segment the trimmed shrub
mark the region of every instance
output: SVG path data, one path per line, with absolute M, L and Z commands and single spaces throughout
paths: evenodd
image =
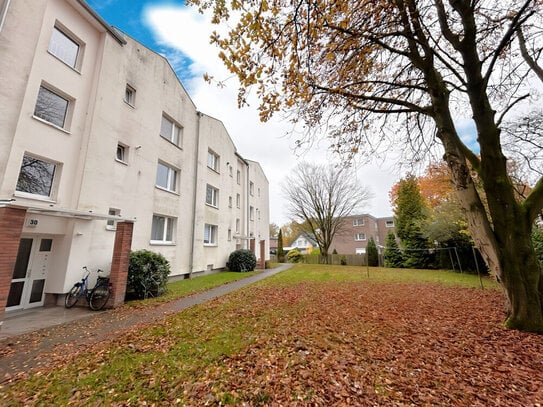
M 256 266 L 256 256 L 250 250 L 246 249 L 238 249 L 231 253 L 229 257 L 228 263 L 228 267 L 230 271 L 238 272 L 242 272 L 253 271 Z
M 340 264 L 343 265 L 347 265 L 347 260 L 345 256 L 343 255 L 341 255 L 340 258 Z
M 130 253 L 129 267 L 127 281 L 127 295 L 137 298 L 147 298 L 150 296 L 157 296 L 163 294 L 166 290 L 166 284 L 171 271 L 169 263 L 162 254 L 153 252 L 148 250 L 139 250 Z
M 291 249 L 287 254 L 287 258 L 288 262 L 293 263 L 299 263 L 303 261 L 303 256 L 300 251 L 296 249 Z

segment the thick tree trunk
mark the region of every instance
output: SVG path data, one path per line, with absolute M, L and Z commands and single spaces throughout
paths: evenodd
M 531 239 L 531 222 L 524 216 L 519 203 L 515 202 L 502 202 L 499 206 L 495 201 L 491 213 L 492 217 L 501 219 L 491 225 L 472 179 L 465 158 L 457 151 L 449 152 L 444 156 L 451 170 L 457 194 L 462 205 L 466 212 L 470 231 L 474 240 L 491 272 L 496 276 L 504 289 L 507 301 L 507 318 L 504 324 L 509 328 L 533 332 L 543 333 L 543 310 L 542 306 L 543 292 L 543 280 L 538 260 L 535 254 Z
M 538 261 L 533 250 L 529 232 L 519 230 L 517 234 L 512 229 L 510 236 L 515 238 L 510 239 L 506 247 L 504 247 L 502 284 L 507 292 L 509 303 L 508 315 L 505 325 L 509 328 L 525 331 L 543 333 L 543 322 L 541 282 L 541 273 Z

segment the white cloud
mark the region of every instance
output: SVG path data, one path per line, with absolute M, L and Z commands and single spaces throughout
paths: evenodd
M 249 159 L 257 161 L 261 164 L 270 182 L 270 199 L 271 221 L 280 224 L 286 223 L 287 219 L 283 209 L 283 199 L 280 186 L 282 181 L 300 159 L 293 151 L 293 140 L 284 137 L 291 125 L 276 119 L 264 124 L 259 121 L 256 101 L 249 107 L 237 109 L 237 81 L 233 78 L 228 79 L 226 88 L 219 88 L 202 80 L 203 73 L 207 73 L 221 80 L 230 76 L 217 55 L 217 49 L 209 43 L 209 35 L 216 28 L 194 9 L 185 7 L 165 6 L 149 6 L 145 11 L 145 23 L 150 26 L 157 43 L 170 50 L 163 53 L 177 69 L 182 57 L 173 54 L 171 49 L 179 51 L 191 60 L 184 84 L 199 110 L 222 121 L 228 130 L 240 154 Z M 358 175 L 362 184 L 368 186 L 374 194 L 374 198 L 365 211 L 376 216 L 389 216 L 391 212 L 387 194 L 398 177 L 392 170 L 369 165 L 358 168 Z M 316 145 L 302 157 L 305 161 L 328 162 L 335 159 L 326 149 L 322 142 Z

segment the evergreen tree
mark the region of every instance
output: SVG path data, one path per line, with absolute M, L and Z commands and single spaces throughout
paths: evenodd
M 405 249 L 403 266 L 407 268 L 427 268 L 431 261 L 431 256 L 428 250 L 427 240 L 422 231 L 423 226 L 427 218 L 427 212 L 425 203 L 420 191 L 416 176 L 409 175 L 404 179 L 400 180 L 397 197 L 395 203 L 395 220 L 396 232 L 401 241 L 402 247 Z
M 402 253 L 398 245 L 394 234 L 388 233 L 386 240 L 384 254 L 384 263 L 385 267 L 398 268 L 402 267 L 404 262 Z
M 373 238 L 374 237 L 370 237 L 366 250 L 367 251 L 367 255 L 368 265 L 372 267 L 377 267 L 379 262 L 378 257 L 378 250 L 375 242 Z
M 284 257 L 283 242 L 282 230 L 280 227 L 278 234 L 278 238 L 277 257 L 279 262 L 283 262 L 284 261 Z

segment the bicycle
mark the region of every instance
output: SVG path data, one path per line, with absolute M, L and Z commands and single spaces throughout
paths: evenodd
M 102 309 L 106 304 L 111 294 L 111 286 L 109 282 L 109 277 L 98 276 L 95 286 L 91 289 L 88 288 L 88 280 L 90 272 L 86 266 L 84 266 L 85 274 L 81 281 L 76 283 L 67 294 L 65 298 L 65 308 L 72 308 L 78 301 L 80 297 L 84 295 L 91 309 L 97 311 Z M 104 272 L 98 268 L 97 272 L 98 274 Z

